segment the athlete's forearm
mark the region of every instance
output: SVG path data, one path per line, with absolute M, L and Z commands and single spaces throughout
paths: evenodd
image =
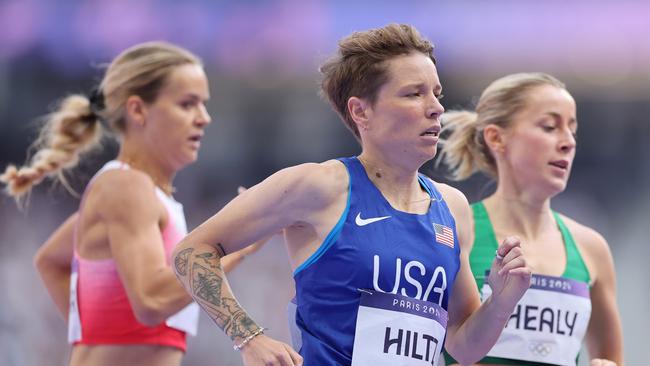
M 493 296 L 491 296 L 475 311 L 455 330 L 450 329 L 446 344 L 447 351 L 457 360 L 462 364 L 472 364 L 483 358 L 495 344 L 512 312 L 514 308 L 496 302 Z
M 182 242 L 175 250 L 173 256 L 173 267 L 183 286 L 200 306 L 204 309 L 217 325 L 236 343 L 240 343 L 259 329 L 258 325 L 249 317 L 234 297 L 226 278 L 220 260 L 225 254 L 220 245 L 216 247 L 206 244 L 195 244 Z
M 142 318 L 147 320 L 144 324 L 154 325 L 162 322 L 169 317 L 175 314 L 192 302 L 192 299 L 179 283 L 173 270 L 169 267 L 165 267 L 149 275 L 149 279 L 142 291 L 138 300 L 139 308 L 139 312 Z
M 74 230 L 79 213 L 75 213 L 56 229 L 48 239 L 39 249 L 33 258 L 33 262 L 38 271 L 39 275 L 49 294 L 63 318 L 67 322 L 69 305 L 70 287 L 70 278 L 72 269 L 74 234 Z
M 71 268 L 69 267 L 65 268 L 59 267 L 47 262 L 46 260 L 39 260 L 38 257 L 35 261 L 35 265 L 39 273 L 41 279 L 49 294 L 56 306 L 59 312 L 66 322 L 68 318 L 68 314 L 70 287 L 70 282 Z

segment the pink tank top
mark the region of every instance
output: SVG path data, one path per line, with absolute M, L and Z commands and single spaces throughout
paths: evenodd
M 170 346 L 186 351 L 186 331 L 195 336 L 198 323 L 199 308 L 194 302 L 162 323 L 152 327 L 140 323 L 136 318 L 130 304 L 115 263 L 113 259 L 95 260 L 84 259 L 79 256 L 75 244 L 70 290 L 70 309 L 68 327 L 68 339 L 71 343 L 92 345 L 105 344 L 130 344 Z M 175 246 L 187 233 L 186 224 L 182 205 L 156 187 L 156 194 L 168 211 L 169 220 L 162 233 L 165 254 L 167 262 L 170 266 L 171 254 Z M 93 177 L 86 190 L 99 175 L 108 170 L 129 168 L 127 164 L 117 161 L 110 161 Z M 84 204 L 82 199 L 80 210 Z

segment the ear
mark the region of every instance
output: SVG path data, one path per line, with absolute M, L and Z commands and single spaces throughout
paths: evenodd
M 369 129 L 369 115 L 371 112 L 369 107 L 369 103 L 362 99 L 357 97 L 350 97 L 347 103 L 347 107 L 350 115 L 352 119 L 356 124 L 359 131 Z
M 128 121 L 132 121 L 136 125 L 141 127 L 145 125 L 146 121 L 147 111 L 146 104 L 141 97 L 136 95 L 128 96 L 125 106 L 125 111 Z
M 494 124 L 489 124 L 484 128 L 483 135 L 486 144 L 489 149 L 495 153 L 501 154 L 506 151 L 506 145 L 507 137 L 504 129 Z

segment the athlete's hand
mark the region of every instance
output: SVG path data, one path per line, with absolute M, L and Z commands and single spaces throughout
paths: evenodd
M 249 366 L 300 366 L 304 363 L 302 357 L 295 351 L 288 344 L 274 340 L 262 334 L 255 337 L 241 349 L 244 365 Z
M 606 359 L 592 359 L 590 362 L 589 366 L 616 366 L 618 365 L 614 362 Z
M 507 237 L 498 248 L 493 262 L 488 279 L 494 298 L 510 306 L 515 306 L 520 299 L 529 287 L 531 279 L 532 271 L 527 263 L 522 249 L 520 240 L 516 237 Z

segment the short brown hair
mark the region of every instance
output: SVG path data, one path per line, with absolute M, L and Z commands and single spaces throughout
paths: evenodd
M 433 45 L 426 39 L 411 25 L 401 24 L 390 24 L 384 27 L 361 32 L 355 32 L 339 41 L 338 52 L 321 66 L 320 71 L 323 76 L 321 84 L 321 91 L 347 126 L 354 134 L 356 138 L 360 139 L 359 131 L 347 108 L 347 103 L 350 97 L 354 96 L 366 99 L 372 103 L 375 102 L 379 88 L 386 82 L 388 77 L 385 62 L 399 56 L 419 52 L 427 56 L 435 63 L 435 58 L 433 54 Z

